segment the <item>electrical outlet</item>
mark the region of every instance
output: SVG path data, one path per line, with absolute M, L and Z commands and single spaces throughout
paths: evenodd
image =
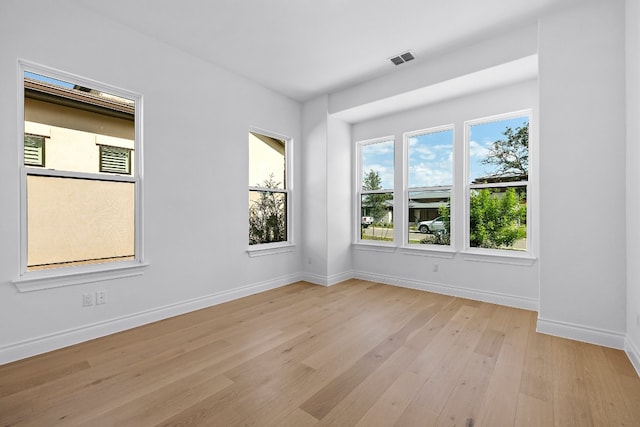
M 86 293 L 82 295 L 82 303 L 84 307 L 91 306 L 93 305 L 93 295 L 90 293 Z
M 106 304 L 106 291 L 102 290 L 104 291 L 97 291 L 96 294 L 96 305 Z
M 640 326 L 640 313 L 636 313 L 636 326 Z
M 439 264 L 434 264 L 433 267 L 433 272 L 438 272 L 439 270 Z

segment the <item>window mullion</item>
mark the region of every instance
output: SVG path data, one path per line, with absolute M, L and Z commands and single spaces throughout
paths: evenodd
M 105 181 L 128 182 L 136 182 L 136 178 L 131 176 L 104 174 L 65 171 L 61 170 L 48 169 L 25 167 L 24 172 L 28 175 L 33 175 L 53 177 L 68 178 L 84 179 Z
M 251 191 L 267 192 L 282 193 L 287 193 L 290 191 L 287 189 L 270 188 L 266 187 L 256 187 L 250 186 L 249 189 Z

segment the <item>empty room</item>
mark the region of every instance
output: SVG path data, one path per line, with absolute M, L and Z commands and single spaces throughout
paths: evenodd
M 640 68 L 640 0 L 323 1 L 141 0 L 1 0 L 0 13 L 0 426 L 41 426 L 635 426 L 640 418 Z

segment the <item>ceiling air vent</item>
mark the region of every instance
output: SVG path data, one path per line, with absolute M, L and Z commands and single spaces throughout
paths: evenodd
M 398 55 L 388 59 L 396 66 L 412 60 L 416 58 L 414 56 L 411 52 L 408 51 L 406 52 Z

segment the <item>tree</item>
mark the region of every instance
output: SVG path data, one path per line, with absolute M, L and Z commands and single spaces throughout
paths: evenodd
M 500 177 L 505 176 L 523 176 L 525 181 L 528 177 L 529 131 L 528 122 L 524 122 L 522 126 L 514 129 L 507 127 L 503 133 L 505 139 L 498 140 L 492 143 L 490 150 L 486 158 L 482 160 L 482 164 L 496 166 L 492 176 Z
M 391 199 L 391 195 L 387 193 L 374 193 L 372 194 L 367 194 L 363 202 L 363 206 L 366 206 L 370 215 L 374 218 L 374 223 L 378 223 L 383 219 L 387 212 L 386 201 Z M 364 178 L 363 183 L 363 191 L 370 191 L 382 189 L 381 183 L 381 179 L 378 172 L 371 169 Z
M 391 193 L 370 193 L 365 195 L 362 201 L 362 209 L 366 208 L 368 213 L 374 220 L 374 224 L 379 224 L 387 214 L 387 201 L 394 199 Z M 382 181 L 377 171 L 371 170 L 365 175 L 363 182 L 363 191 L 372 191 L 382 189 Z M 372 227 L 373 231 L 372 232 L 375 236 L 375 227 Z M 365 232 L 361 227 L 361 233 Z
M 286 241 L 287 237 L 287 227 L 286 220 L 287 216 L 286 201 L 286 194 L 280 192 L 276 192 L 260 190 L 253 190 L 259 193 L 259 198 L 250 205 L 249 214 L 249 245 L 255 244 Z M 280 182 L 275 181 L 272 173 L 263 183 L 262 188 L 273 189 L 279 188 Z
M 451 200 L 449 199 L 445 205 L 439 207 L 438 212 L 442 222 L 444 223 L 445 230 L 442 232 L 436 233 L 435 240 L 435 244 L 450 245 L 451 217 Z
M 491 248 L 512 247 L 515 241 L 526 237 L 526 225 L 522 224 L 526 222 L 526 204 L 520 203 L 523 196 L 519 196 L 514 188 L 508 188 L 503 193 L 499 193 L 494 190 L 484 189 L 473 192 L 470 199 L 470 246 L 475 247 Z

